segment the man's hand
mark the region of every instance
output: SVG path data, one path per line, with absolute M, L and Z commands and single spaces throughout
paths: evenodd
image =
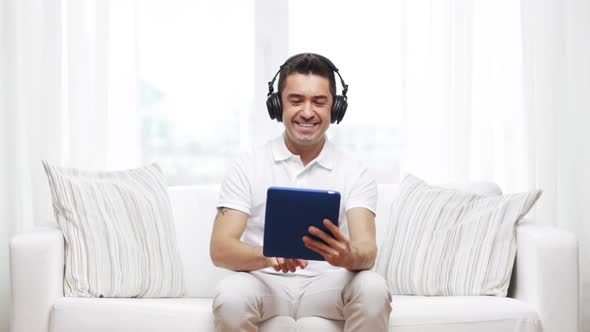
M 323 240 L 326 244 L 319 241 L 315 240 L 308 236 L 303 236 L 303 241 L 306 247 L 321 255 L 329 263 L 334 266 L 338 266 L 352 270 L 354 266 L 354 258 L 349 240 L 340 232 L 339 228 L 328 219 L 324 219 L 323 223 L 332 234 L 332 236 L 313 226 L 309 226 L 308 230 L 311 234 Z
M 267 262 L 268 266 L 272 267 L 276 272 L 281 271 L 284 273 L 295 272 L 297 267 L 304 269 L 308 265 L 308 261 L 303 259 L 292 259 L 273 257 L 266 257 Z

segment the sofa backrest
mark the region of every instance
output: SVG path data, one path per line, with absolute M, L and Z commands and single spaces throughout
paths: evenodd
M 231 272 L 224 269 L 215 267 L 210 260 L 209 251 L 210 236 L 216 212 L 215 206 L 218 198 L 218 186 L 180 186 L 168 188 L 171 202 L 179 249 L 184 268 L 186 288 L 186 297 L 213 297 L 216 283 Z
M 195 186 L 178 186 L 170 187 L 169 191 L 180 254 L 184 265 L 186 285 L 186 297 L 212 297 L 215 292 L 215 286 L 219 280 L 231 273 L 231 271 L 215 267 L 210 260 L 209 251 L 210 236 L 216 213 L 216 203 L 218 198 L 219 186 L 215 185 L 197 185 Z M 376 223 L 376 237 L 378 248 L 385 237 L 389 220 L 390 206 L 397 192 L 397 185 L 386 184 L 378 186 L 378 201 Z M 488 194 L 497 194 L 501 193 L 497 185 L 485 183 L 462 185 L 452 185 L 448 187 Z

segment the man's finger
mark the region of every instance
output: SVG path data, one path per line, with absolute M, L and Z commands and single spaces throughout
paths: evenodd
M 332 234 L 335 238 L 342 242 L 347 243 L 348 239 L 344 236 L 340 230 L 337 225 L 335 225 L 328 219 L 324 219 L 324 224 Z
M 273 257 L 270 258 L 272 268 L 276 271 L 278 272 L 280 270 L 280 266 L 278 262 L 277 258 Z
M 302 269 L 303 269 L 308 265 L 308 261 L 303 259 L 297 259 L 295 260 L 298 266 Z
M 280 267 L 283 273 L 287 273 L 289 270 L 289 268 L 285 258 L 278 258 L 280 265 Z
M 289 272 L 295 272 L 296 269 L 297 271 L 297 265 L 294 260 L 290 259 L 285 259 L 285 265 L 286 263 L 288 270 L 289 268 Z
M 337 240 L 320 229 L 316 227 L 312 226 L 311 225 L 308 229 L 309 232 L 314 235 L 321 239 L 329 245 L 329 246 L 334 247 L 339 247 L 339 244 Z
M 305 243 L 304 245 L 311 250 L 319 254 L 327 261 L 328 261 L 333 258 L 333 255 L 317 247 L 310 243 Z
M 306 246 L 310 247 L 310 249 L 314 250 L 314 247 L 316 252 L 322 251 L 323 252 L 334 256 L 339 255 L 338 251 L 337 250 L 326 245 L 318 241 L 314 240 L 307 236 L 303 236 L 303 240 Z
M 279 257 L 277 257 L 278 269 L 277 271 L 285 270 L 283 269 L 284 265 L 284 259 Z

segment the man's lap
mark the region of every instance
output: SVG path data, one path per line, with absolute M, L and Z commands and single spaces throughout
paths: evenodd
M 217 289 L 217 294 L 214 301 L 214 306 L 229 301 L 246 302 L 257 309 L 262 321 L 275 316 L 290 316 L 296 319 L 301 317 L 316 316 L 336 320 L 344 320 L 343 308 L 347 301 L 351 301 L 353 294 L 366 291 L 366 287 L 386 288 L 385 283 L 379 275 L 372 271 L 351 272 L 345 269 L 337 269 L 312 277 L 288 274 L 284 275 L 272 274 L 258 271 L 250 272 L 240 272 L 233 274 L 220 282 Z

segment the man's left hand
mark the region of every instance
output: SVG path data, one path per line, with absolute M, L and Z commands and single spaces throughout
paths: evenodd
M 323 240 L 325 243 L 315 240 L 308 236 L 303 236 L 303 241 L 306 247 L 321 255 L 330 265 L 351 269 L 353 265 L 354 259 L 351 248 L 350 241 L 340 232 L 339 228 L 328 219 L 324 219 L 323 222 L 327 229 L 331 232 L 332 236 L 327 234 L 318 228 L 311 226 L 308 229 L 309 233 Z

